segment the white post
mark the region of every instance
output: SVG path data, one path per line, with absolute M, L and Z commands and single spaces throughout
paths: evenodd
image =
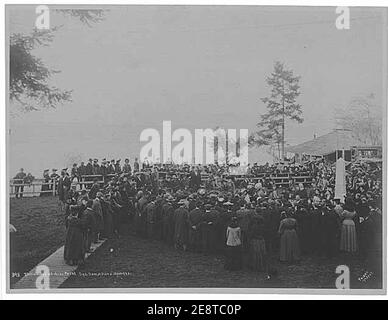
M 345 161 L 342 157 L 336 161 L 336 169 L 335 190 L 335 198 L 337 198 L 341 199 L 341 202 L 344 202 L 346 194 L 346 178 L 345 165 Z

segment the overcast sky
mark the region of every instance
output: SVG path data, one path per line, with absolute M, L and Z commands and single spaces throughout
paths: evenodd
M 354 97 L 375 94 L 377 104 L 381 105 L 382 61 L 382 39 L 381 14 L 379 9 L 351 9 L 350 30 L 337 30 L 335 26 L 335 8 L 224 6 L 111 6 L 103 21 L 89 27 L 71 18 L 51 13 L 51 26 L 62 25 L 50 46 L 37 49 L 33 52 L 48 65 L 62 71 L 52 79 L 52 83 L 64 89 L 73 89 L 73 101 L 53 110 L 19 114 L 11 118 L 11 170 L 16 170 L 26 160 L 36 172 L 42 165 L 55 166 L 63 154 L 82 149 L 82 156 L 98 156 L 116 149 L 108 143 L 115 142 L 118 149 L 124 136 L 130 140 L 125 152 L 117 151 L 117 157 L 129 153 L 133 158 L 139 155 L 139 137 L 142 130 L 149 127 L 160 129 L 163 120 L 171 120 L 174 128 L 184 127 L 189 129 L 222 126 L 230 128 L 248 128 L 251 132 L 265 108 L 260 99 L 270 93 L 264 78 L 270 74 L 275 60 L 282 61 L 300 77 L 301 93 L 299 98 L 305 119 L 303 125 L 287 123 L 287 143 L 292 145 L 311 139 L 314 134 L 324 134 L 335 128 L 334 109 L 345 105 Z M 36 18 L 35 6 L 8 9 L 11 32 L 31 32 Z

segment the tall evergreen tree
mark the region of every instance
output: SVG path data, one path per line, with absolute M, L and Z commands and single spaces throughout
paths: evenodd
M 14 33 L 10 34 L 9 53 L 9 96 L 11 101 L 21 106 L 23 111 L 37 110 L 43 107 L 56 107 L 59 103 L 71 100 L 71 90 L 63 90 L 54 86 L 50 85 L 50 79 L 52 75 L 59 72 L 46 66 L 44 62 L 33 54 L 34 49 L 41 46 L 49 46 L 53 39 L 56 32 L 59 28 L 57 25 L 48 30 L 40 30 L 34 29 L 31 34 Z M 101 21 L 104 17 L 104 10 L 100 9 L 55 9 L 54 12 L 80 20 L 84 24 L 90 26 L 94 23 Z
M 295 76 L 292 70 L 288 70 L 282 62 L 275 62 L 274 70 L 266 80 L 267 84 L 271 87 L 271 94 L 267 97 L 260 99 L 266 106 L 268 110 L 265 114 L 261 115 L 261 120 L 257 125 L 258 131 L 251 135 L 249 141 L 251 145 L 261 146 L 266 145 L 277 145 L 281 160 L 285 158 L 285 121 L 288 119 L 301 123 L 303 122 L 301 105 L 296 101 L 298 96 L 300 95 L 299 76 Z

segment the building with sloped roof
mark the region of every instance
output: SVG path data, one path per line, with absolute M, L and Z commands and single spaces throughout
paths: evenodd
M 321 158 L 323 157 L 329 160 L 334 161 L 342 156 L 347 161 L 351 161 L 351 152 L 352 148 L 365 146 L 366 145 L 354 137 L 351 130 L 343 129 L 336 129 L 329 133 L 318 137 L 317 137 L 312 140 L 293 146 L 286 147 L 286 152 L 294 154 L 297 162 L 317 157 Z

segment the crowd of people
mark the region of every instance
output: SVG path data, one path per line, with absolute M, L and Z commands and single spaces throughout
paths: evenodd
M 271 267 L 271 258 L 278 257 L 283 263 L 299 263 L 302 256 L 316 255 L 330 258 L 342 253 L 361 256 L 366 268 L 359 277 L 360 281 L 367 282 L 372 277 L 381 276 L 382 253 L 382 163 L 348 163 L 346 169 L 347 194 L 345 199 L 335 199 L 335 167 L 321 160 L 296 164 L 258 165 L 248 166 L 244 175 L 234 175 L 231 166 L 217 164 L 200 166 L 165 164 L 150 165 L 144 162 L 141 167 L 136 159 L 132 169 L 128 158 L 122 167 L 119 161 L 102 161 L 100 166 L 97 159 L 90 159 L 87 165 L 74 165 L 69 174 L 66 167 L 57 178 L 58 195 L 64 206 L 67 233 L 64 257 L 68 264 L 83 264 L 86 252 L 90 251 L 92 243 L 121 236 L 123 228 L 130 228 L 140 237 L 162 241 L 180 250 L 225 255 L 225 269 L 236 270 L 247 267 L 260 272 L 265 272 L 268 277 L 277 272 Z M 311 177 L 307 182 L 298 183 L 295 178 L 301 176 Z M 272 178 L 278 175 L 287 177 L 287 183 Z

